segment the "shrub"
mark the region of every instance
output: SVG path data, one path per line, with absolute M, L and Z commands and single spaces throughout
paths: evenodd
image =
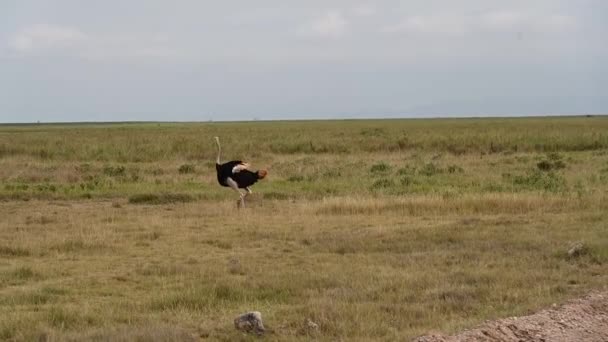
M 383 162 L 379 162 L 381 163 L 374 164 L 370 169 L 370 172 L 373 173 L 381 173 L 386 172 L 390 170 L 390 165 L 387 164 Z
M 544 160 L 538 163 L 537 164 L 538 169 L 542 171 L 547 171 L 551 170 L 552 166 L 552 163 L 546 160 Z
M 564 159 L 562 158 L 564 157 L 560 154 L 556 152 L 552 152 L 547 154 L 547 158 L 552 161 L 556 161 Z
M 129 197 L 129 203 L 136 204 L 167 204 L 183 202 L 188 202 L 196 200 L 194 197 L 188 194 L 172 193 L 151 194 L 137 194 Z
M 541 161 L 537 164 L 537 168 L 542 171 L 560 170 L 566 167 L 566 165 L 562 159 L 562 156 L 558 153 L 553 152 L 548 154 L 546 159 Z
M 6 257 L 16 257 L 27 256 L 31 255 L 29 250 L 18 247 L 4 246 L 0 246 L 0 255 Z
M 397 172 L 398 175 L 405 175 L 414 174 L 416 170 L 415 168 L 409 166 L 405 166 L 405 167 L 399 169 Z
M 15 278 L 24 280 L 33 278 L 37 276 L 37 272 L 36 274 L 30 267 L 24 266 L 14 270 L 12 273 L 12 277 Z
M 57 186 L 53 184 L 39 184 L 34 188 L 39 192 L 56 192 L 57 190 Z
M 326 170 L 321 173 L 321 177 L 326 178 L 334 178 L 341 177 L 341 171 L 336 169 L 329 169 L 327 170 Z
M 566 166 L 564 162 L 560 160 L 552 161 L 548 160 L 544 160 L 538 163 L 537 164 L 537 168 L 542 171 L 546 171 L 563 169 Z
M 449 174 L 456 173 L 460 173 L 464 172 L 463 168 L 459 166 L 455 165 L 450 165 L 447 170 Z
M 543 190 L 547 191 L 556 192 L 561 190 L 565 188 L 566 182 L 564 177 L 551 171 L 549 172 L 545 172 L 538 170 L 534 170 L 522 176 L 513 176 L 513 184 L 518 187 L 526 189 L 537 190 Z
M 427 176 L 432 176 L 439 173 L 443 172 L 444 171 L 433 163 L 427 163 L 418 171 L 420 175 L 421 174 Z
M 388 188 L 394 186 L 394 184 L 392 180 L 384 178 L 383 178 L 374 182 L 371 187 L 372 190 L 379 189 Z
M 184 164 L 179 167 L 178 172 L 181 174 L 190 174 L 195 172 L 195 166 L 191 164 Z
M 107 176 L 113 177 L 117 177 L 124 176 L 126 173 L 126 169 L 124 166 L 120 165 L 118 166 L 104 166 L 103 171 L 103 173 Z
M 300 175 L 296 175 L 292 176 L 291 175 L 288 179 L 287 177 L 287 181 L 292 182 L 299 182 L 304 181 L 304 176 Z
M 414 180 L 409 176 L 405 176 L 401 178 L 401 185 L 405 186 L 409 186 L 413 184 L 414 184 Z
M 382 136 L 386 134 L 385 130 L 382 128 L 365 128 L 360 131 L 360 135 L 365 136 L 377 137 Z

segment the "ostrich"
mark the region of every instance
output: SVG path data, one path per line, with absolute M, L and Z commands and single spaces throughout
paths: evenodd
M 215 137 L 218 150 L 216 165 L 217 179 L 220 185 L 225 187 L 229 187 L 239 193 L 239 199 L 237 202 L 237 207 L 245 207 L 245 198 L 252 193 L 250 187 L 260 179 L 266 178 L 267 170 L 251 171 L 249 170 L 250 164 L 239 160 L 230 161 L 222 164 L 220 160 L 221 148 L 219 140 L 219 137 Z M 239 189 L 245 189 L 244 193 Z

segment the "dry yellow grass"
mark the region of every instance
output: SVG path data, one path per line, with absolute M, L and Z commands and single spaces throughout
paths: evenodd
M 257 198 L 247 210 L 236 212 L 232 201 L 151 206 L 131 205 L 117 201 L 55 202 L 40 201 L 0 203 L 0 211 L 7 214 L 1 224 L 0 305 L 4 306 L 0 327 L 4 339 L 30 340 L 42 335 L 55 339 L 132 336 L 143 327 L 162 323 L 165 328 L 157 334 L 158 341 L 185 332 L 189 335 L 229 341 L 242 338 L 231 326 L 233 317 L 246 310 L 261 310 L 271 331 L 271 340 L 309 339 L 303 323 L 307 317 L 320 324 L 319 339 L 404 339 L 435 329 L 451 331 L 488 318 L 517 314 L 602 286 L 607 281 L 606 262 L 605 205 L 596 200 L 588 203 L 576 199 L 548 196 L 489 195 L 457 199 L 423 195 L 407 199 L 385 199 L 335 198 L 322 201 L 270 201 Z M 566 251 L 571 241 L 585 241 L 591 252 L 578 260 L 567 260 Z

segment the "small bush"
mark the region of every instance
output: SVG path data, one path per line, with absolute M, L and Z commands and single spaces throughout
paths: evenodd
M 379 162 L 381 163 L 374 164 L 370 169 L 370 172 L 373 173 L 381 173 L 386 172 L 390 170 L 390 165 L 387 164 L 383 162 Z
M 408 166 L 406 166 L 404 167 L 399 169 L 397 172 L 398 175 L 411 175 L 415 174 L 416 170 L 416 168 Z
M 449 165 L 447 169 L 448 173 L 452 174 L 455 173 L 463 173 L 464 171 L 465 170 L 461 167 L 456 165 Z
M 37 273 L 34 272 L 30 267 L 24 266 L 19 268 L 18 268 L 12 272 L 12 277 L 18 279 L 24 280 L 31 279 L 37 277 Z
M 563 160 L 563 156 L 560 154 L 556 152 L 552 152 L 547 154 L 547 158 L 552 161 L 554 161 Z
M 501 192 L 505 191 L 505 186 L 502 184 L 497 183 L 493 182 L 489 182 L 489 183 L 483 185 L 481 188 L 484 192 Z
M 16 247 L 4 246 L 0 246 L 0 256 L 9 257 L 17 257 L 28 256 L 30 255 L 30 251 L 22 248 Z
M 552 169 L 552 163 L 548 161 L 544 160 L 538 163 L 537 164 L 538 169 L 542 171 L 548 171 Z
M 514 176 L 512 180 L 514 185 L 521 188 L 533 190 L 543 190 L 552 192 L 556 192 L 564 189 L 566 185 L 566 181 L 564 177 L 551 171 L 549 172 L 545 172 L 538 170 L 534 170 L 525 175 L 521 176 Z
M 38 184 L 35 186 L 35 190 L 38 192 L 44 193 L 45 192 L 56 192 L 57 190 L 57 186 L 53 184 L 48 184 L 44 183 L 42 184 Z
M 322 177 L 327 178 L 332 178 L 341 177 L 342 174 L 341 173 L 339 170 L 326 170 L 326 171 L 322 173 Z
M 408 176 L 403 176 L 400 181 L 402 186 L 409 186 L 415 183 L 412 177 Z
M 287 178 L 287 181 L 292 182 L 299 182 L 304 181 L 304 176 L 300 175 L 295 175 Z
M 179 167 L 178 172 L 181 174 L 190 174 L 195 173 L 195 166 L 191 164 L 184 164 Z
M 371 187 L 372 190 L 378 189 L 389 188 L 393 186 L 395 186 L 394 185 L 393 181 L 389 179 L 383 178 L 384 179 L 380 179 L 374 182 Z
M 126 173 L 126 169 L 124 166 L 120 165 L 118 166 L 104 166 L 103 171 L 104 175 L 112 177 L 120 177 L 125 175 Z
M 382 136 L 386 134 L 385 129 L 381 128 L 365 128 L 360 131 L 360 135 L 365 136 L 377 137 Z
M 189 194 L 171 193 L 151 194 L 139 194 L 133 195 L 129 197 L 129 203 L 134 204 L 153 204 L 157 205 L 162 204 L 167 204 L 185 202 L 190 202 L 195 200 L 195 198 Z
M 553 161 L 543 160 L 537 164 L 538 169 L 542 171 L 560 170 L 566 167 L 566 164 L 562 161 L 561 160 Z
M 212 240 L 205 240 L 202 242 L 210 245 L 223 249 L 232 249 L 232 245 L 230 242 L 224 241 L 216 240 L 210 239 Z
M 558 153 L 553 152 L 555 153 L 548 153 L 546 159 L 541 161 L 537 164 L 537 168 L 542 171 L 560 170 L 566 167 L 566 165 L 562 159 L 564 157 Z
M 442 172 L 444 171 L 433 163 L 427 163 L 418 171 L 420 175 L 431 176 Z

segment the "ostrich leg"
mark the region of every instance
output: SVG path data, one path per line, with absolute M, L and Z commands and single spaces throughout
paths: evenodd
M 239 194 L 239 199 L 237 202 L 237 208 L 245 207 L 245 201 L 246 193 L 241 192 L 239 188 L 238 189 L 238 185 L 232 178 L 228 177 L 226 181 L 227 184 L 234 190 Z

